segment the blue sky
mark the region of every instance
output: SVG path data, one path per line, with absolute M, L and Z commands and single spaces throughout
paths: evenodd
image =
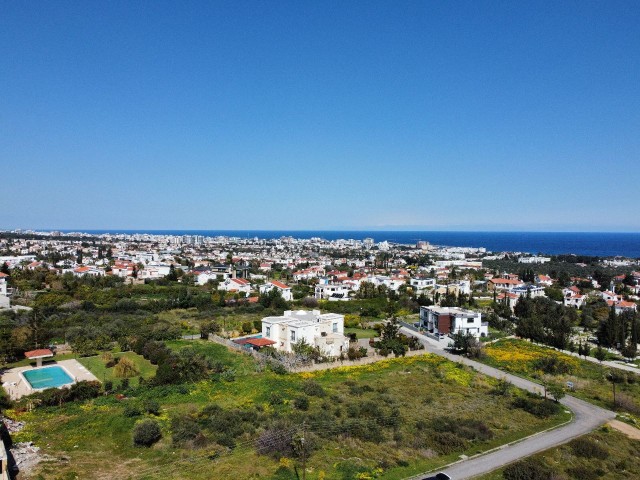
M 366 2 L 255 1 L 249 2 L 4 2 L 0 15 L 0 171 L 3 189 L 0 228 L 262 229 L 407 228 L 458 230 L 640 230 L 637 198 L 640 181 L 640 3 L 628 2 Z

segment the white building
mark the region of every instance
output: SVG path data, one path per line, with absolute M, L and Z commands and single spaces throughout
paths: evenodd
M 526 297 L 527 295 L 531 298 L 542 297 L 540 296 L 545 296 L 545 292 L 544 287 L 540 286 L 530 285 L 522 285 L 507 290 L 512 293 L 516 294 L 520 297 Z
M 409 281 L 411 286 L 415 291 L 419 292 L 429 288 L 434 288 L 436 284 L 436 280 L 433 278 L 413 278 Z
M 260 294 L 264 294 L 269 292 L 274 288 L 280 291 L 282 298 L 286 301 L 293 301 L 293 296 L 291 288 L 287 285 L 283 283 L 276 280 L 274 280 L 260 286 L 259 289 Z
M 436 335 L 444 335 L 458 333 L 469 333 L 477 337 L 488 335 L 488 324 L 481 321 L 481 313 L 454 307 L 420 306 L 420 323 L 427 331 Z
M 245 296 L 249 296 L 251 289 L 251 284 L 248 280 L 240 278 L 233 278 L 227 279 L 218 285 L 218 290 L 223 290 L 227 292 L 235 292 L 244 294 Z
M 350 289 L 347 285 L 332 283 L 326 284 L 320 284 L 316 285 L 314 293 L 316 299 L 320 300 L 341 301 L 345 301 L 350 299 L 349 295 Z
M 7 281 L 8 275 L 0 272 L 0 308 L 10 308 L 10 301 L 11 289 L 8 288 Z
M 308 311 L 300 310 L 298 311 L 285 311 L 283 316 L 277 317 L 266 317 L 262 319 L 262 337 L 276 342 L 273 347 L 280 351 L 292 352 L 292 346 L 303 340 L 308 344 L 319 348 L 326 356 L 338 357 L 342 353 L 347 353 L 349 346 L 349 339 L 344 336 L 344 315 L 330 313 L 322 315 L 319 310 Z

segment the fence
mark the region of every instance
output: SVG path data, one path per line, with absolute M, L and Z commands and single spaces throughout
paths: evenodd
M 357 360 L 345 360 L 335 359 L 332 361 L 317 363 L 297 358 L 294 356 L 287 356 L 286 361 L 270 356 L 263 354 L 252 349 L 246 348 L 232 341 L 210 333 L 209 340 L 229 347 L 255 357 L 262 362 L 279 364 L 291 373 L 297 373 L 318 371 L 345 366 L 356 366 L 374 363 L 389 358 L 376 353 L 375 350 L 370 350 L 367 357 L 363 357 Z M 407 351 L 405 356 L 411 356 L 420 355 L 426 353 L 424 349 Z

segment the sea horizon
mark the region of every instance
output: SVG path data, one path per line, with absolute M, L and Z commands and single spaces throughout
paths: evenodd
M 518 252 L 551 255 L 570 254 L 590 256 L 640 258 L 640 232 L 604 232 L 528 231 L 411 230 L 339 229 L 270 229 L 31 229 L 35 231 L 58 231 L 66 233 L 109 234 L 125 234 L 176 235 L 202 235 L 208 237 L 218 236 L 273 239 L 283 237 L 291 237 L 305 239 L 318 237 L 327 240 L 373 238 L 376 243 L 384 241 L 407 245 L 415 244 L 419 241 L 426 241 L 433 245 L 457 247 L 484 248 L 492 252 Z

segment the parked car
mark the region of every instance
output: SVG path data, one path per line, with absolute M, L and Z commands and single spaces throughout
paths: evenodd
M 425 477 L 421 480 L 452 480 L 450 476 L 444 473 L 440 472 L 441 473 L 438 473 L 434 476 Z

